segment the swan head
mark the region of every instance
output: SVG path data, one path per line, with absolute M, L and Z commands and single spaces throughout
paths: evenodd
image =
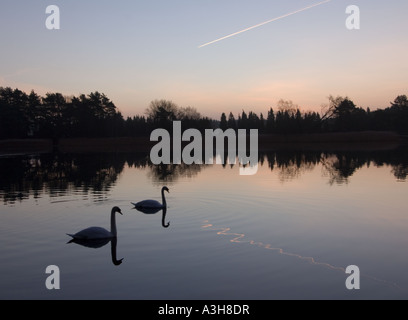
M 169 193 L 170 192 L 168 188 L 165 186 L 162 188 L 162 191 L 167 191 Z
M 119 214 L 123 215 L 120 208 L 116 206 L 112 208 L 112 213 L 121 213 Z

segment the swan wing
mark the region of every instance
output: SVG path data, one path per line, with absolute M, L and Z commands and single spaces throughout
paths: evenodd
M 159 202 L 155 200 L 146 200 L 136 203 L 131 203 L 137 208 L 163 208 L 163 205 Z
M 100 227 L 92 227 L 82 230 L 75 234 L 67 234 L 70 236 L 74 239 L 78 240 L 82 240 L 101 239 L 111 238 L 113 237 L 112 233 L 105 229 Z

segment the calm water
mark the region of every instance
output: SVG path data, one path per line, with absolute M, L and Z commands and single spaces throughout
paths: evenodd
M 0 158 L 0 275 L 0 299 L 408 299 L 408 149 L 400 148 L 392 151 L 362 152 L 303 152 L 281 151 L 261 154 L 258 174 L 254 176 L 239 176 L 238 166 L 152 166 L 144 154 L 44 155 L 4 156 Z M 90 226 L 110 227 L 110 209 L 118 205 L 124 214 L 116 217 L 118 236 L 116 244 L 111 242 L 99 248 L 91 248 L 74 243 L 68 244 L 69 238 L 65 233 L 73 233 Z M 146 199 L 161 200 L 160 189 L 164 184 L 170 188 L 167 213 L 144 214 L 133 209 L 130 203 Z M 359 266 L 361 273 L 361 291 L 348 291 L 345 285 L 347 277 L 344 270 L 349 265 Z M 45 284 L 48 275 L 44 271 L 49 264 L 60 267 L 60 290 L 47 290 Z

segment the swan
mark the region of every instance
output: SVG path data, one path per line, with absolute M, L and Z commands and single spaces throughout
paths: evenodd
M 121 209 L 117 207 L 113 207 L 111 211 L 111 231 L 109 231 L 103 228 L 99 227 L 90 227 L 81 231 L 80 231 L 75 234 L 66 234 L 69 236 L 73 238 L 73 240 L 80 240 L 84 241 L 91 240 L 110 239 L 116 237 L 117 235 L 116 222 L 115 217 L 115 213 L 119 213 L 122 215 Z
M 169 191 L 169 189 L 165 186 L 164 186 L 161 191 L 162 199 L 162 203 L 159 202 L 155 200 L 146 200 L 136 203 L 132 203 L 132 205 L 134 205 L 136 209 L 159 209 L 166 208 L 167 206 L 166 200 L 165 198 L 164 191 L 170 192 Z

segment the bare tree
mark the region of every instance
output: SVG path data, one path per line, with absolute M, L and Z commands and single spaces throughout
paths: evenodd
M 176 120 L 178 116 L 179 108 L 176 104 L 171 101 L 165 100 L 153 100 L 148 107 L 145 112 L 148 118 L 154 122 L 161 122 L 172 121 Z
M 197 110 L 196 108 L 188 106 L 188 107 L 180 107 L 177 113 L 177 119 L 184 120 L 199 120 L 201 119 L 201 115 Z
M 327 98 L 329 99 L 329 104 L 322 105 L 321 117 L 321 121 L 323 121 L 334 117 L 336 113 L 338 108 L 344 100 L 349 100 L 349 98 L 347 97 L 343 97 L 339 96 L 335 97 L 331 95 Z
M 286 111 L 289 116 L 294 116 L 299 108 L 299 106 L 298 105 L 293 103 L 293 101 L 289 100 L 285 101 L 287 100 L 280 99 L 282 100 L 279 100 L 277 106 L 278 106 L 278 110 L 282 112 L 282 113 L 286 113 Z

